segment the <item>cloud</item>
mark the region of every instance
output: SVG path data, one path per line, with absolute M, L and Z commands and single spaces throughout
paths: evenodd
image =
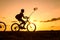
M 18 22 L 16 21 L 10 21 L 13 22 Z
M 37 20 L 32 20 L 35 22 L 37 22 Z
M 6 17 L 0 17 L 1 18 L 6 19 Z
M 39 21 L 42 22 L 50 22 L 60 20 L 60 17 L 56 18 L 52 18 L 51 20 L 43 21 Z

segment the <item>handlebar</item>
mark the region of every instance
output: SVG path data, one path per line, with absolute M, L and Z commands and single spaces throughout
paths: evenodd
M 29 19 L 29 17 L 25 16 L 26 19 Z

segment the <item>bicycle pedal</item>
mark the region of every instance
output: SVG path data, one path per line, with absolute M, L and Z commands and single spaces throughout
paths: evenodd
M 25 29 L 27 28 L 21 27 L 19 28 L 23 29 Z

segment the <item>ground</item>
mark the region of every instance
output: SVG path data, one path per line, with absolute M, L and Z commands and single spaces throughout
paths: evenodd
M 4 32 L 0 32 L 0 40 L 2 39 L 3 40 L 60 40 L 60 30 L 56 31 L 42 31 L 30 32 L 25 32 L 23 31 L 19 32 L 21 31 L 17 32 L 9 31 Z

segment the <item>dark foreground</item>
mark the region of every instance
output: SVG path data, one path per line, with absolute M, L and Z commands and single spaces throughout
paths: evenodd
M 9 31 L 11 32 L 5 31 L 7 32 L 0 32 L 0 40 L 60 40 L 60 31 L 43 31 L 31 32 L 15 32 Z

